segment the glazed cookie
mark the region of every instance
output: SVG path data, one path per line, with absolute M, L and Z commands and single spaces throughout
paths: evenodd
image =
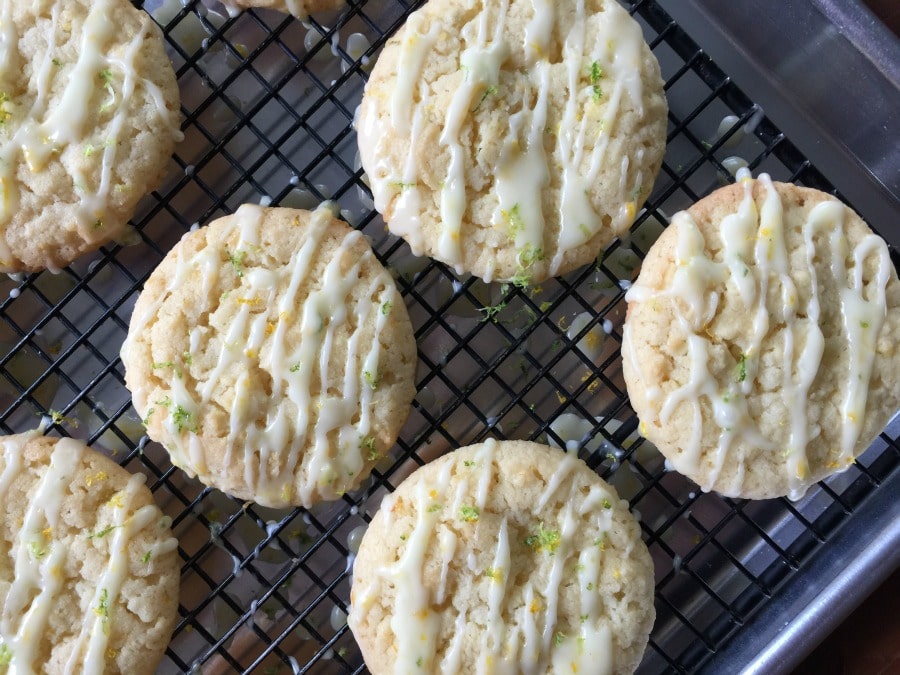
M 305 19 L 311 13 L 338 9 L 346 5 L 345 0 L 221 0 L 230 16 L 236 16 L 245 9 L 252 8 L 264 8 L 276 10 L 290 14 L 299 19 Z
M 386 44 L 367 83 L 357 122 L 360 157 L 370 182 L 377 210 L 384 215 L 390 231 L 406 239 L 415 255 L 427 254 L 457 269 L 484 278 L 525 284 L 564 274 L 594 259 L 613 238 L 626 231 L 649 193 L 661 163 L 666 140 L 667 108 L 658 64 L 644 40 L 639 26 L 615 0 L 512 0 L 494 3 L 477 0 L 431 0 Z
M 822 191 L 774 182 L 763 173 L 754 181 L 744 169 L 737 184 L 720 189 L 672 219 L 672 223 L 650 250 L 637 281 L 625 297 L 629 303 L 622 344 L 625 378 L 633 406 L 641 420 L 641 432 L 662 451 L 673 467 L 703 487 L 729 496 L 760 499 L 787 495 L 798 498 L 816 481 L 848 467 L 873 440 L 900 407 L 900 285 L 886 246 L 853 211 Z
M 652 561 L 626 501 L 574 455 L 527 441 L 489 441 L 457 450 L 418 469 L 386 498 L 364 535 L 354 566 L 349 624 L 373 675 L 401 672 L 529 672 L 632 673 L 640 660 L 655 616 Z
M 142 674 L 154 672 L 170 639 L 177 612 L 179 584 L 179 557 L 168 519 L 155 504 L 142 474 L 133 476 L 106 457 L 75 440 L 44 437 L 36 432 L 0 438 L 0 596 L 3 605 L 0 626 L 0 659 L 9 672 L 114 672 Z
M 314 212 L 243 205 L 235 212 L 183 237 L 149 278 L 136 304 L 122 355 L 136 411 L 144 418 L 148 435 L 165 446 L 176 466 L 231 495 L 272 507 L 303 506 L 334 499 L 357 486 L 393 444 L 408 414 L 414 393 L 416 346 L 407 311 L 390 274 L 380 265 L 364 236 L 337 219 L 326 206 Z
M 162 35 L 149 16 L 124 0 L 67 0 L 60 2 L 3 2 L 0 15 L 4 36 L 0 50 L 0 157 L 0 272 L 18 272 L 63 267 L 80 255 L 123 235 L 139 199 L 159 185 L 176 141 L 183 137 L 179 127 L 179 95 L 175 76 L 164 50 Z

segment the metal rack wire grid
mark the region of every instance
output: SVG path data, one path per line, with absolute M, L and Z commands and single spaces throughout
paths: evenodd
M 254 9 L 231 19 L 215 1 L 140 2 L 163 29 L 182 91 L 185 140 L 176 150 L 165 185 L 142 201 L 131 238 L 76 262 L 58 274 L 33 274 L 0 281 L 0 426 L 9 433 L 30 429 L 51 408 L 63 415 L 49 433 L 76 436 L 108 453 L 131 472 L 144 472 L 159 504 L 172 517 L 183 563 L 179 619 L 159 672 L 365 673 L 365 667 L 346 623 L 353 552 L 380 499 L 414 468 L 452 448 L 492 437 L 540 440 L 572 448 L 631 501 L 655 563 L 657 620 L 639 673 L 696 671 L 795 575 L 865 498 L 900 464 L 897 420 L 849 470 L 817 486 L 802 500 L 739 501 L 708 494 L 666 468 L 660 454 L 636 434 L 637 420 L 628 403 L 621 371 L 620 348 L 625 289 L 636 276 L 641 259 L 671 214 L 732 179 L 737 166 L 835 193 L 834 187 L 654 0 L 638 0 L 628 5 L 661 63 L 670 107 L 667 156 L 650 198 L 628 240 L 614 242 L 595 264 L 527 291 L 457 276 L 441 264 L 412 256 L 406 244 L 385 232 L 358 164 L 352 120 L 370 67 L 384 42 L 420 2 L 349 0 L 342 11 L 301 22 L 282 14 Z M 276 511 L 225 497 L 174 470 L 161 447 L 148 441 L 131 403 L 118 354 L 140 285 L 184 232 L 249 202 L 310 208 L 325 199 L 333 200 L 346 220 L 369 236 L 380 259 L 393 270 L 413 320 L 420 356 L 415 404 L 397 445 L 362 488 L 333 503 L 307 510 Z

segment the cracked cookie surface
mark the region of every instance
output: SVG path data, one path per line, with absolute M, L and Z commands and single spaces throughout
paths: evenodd
M 393 280 L 375 256 L 363 234 L 334 218 L 327 206 L 310 211 L 242 205 L 236 212 L 184 236 L 149 278 L 136 304 L 122 353 L 127 384 L 150 437 L 166 447 L 174 464 L 225 493 L 272 507 L 303 506 L 334 499 L 358 486 L 378 460 L 392 447 L 407 416 L 415 390 L 416 345 L 406 308 Z
M 0 52 L 0 273 L 62 268 L 77 257 L 122 236 L 139 200 L 160 184 L 176 142 L 181 140 L 178 85 L 164 47 L 162 34 L 149 16 L 124 0 L 67 0 L 60 2 L 3 2 L 0 13 L 3 38 Z
M 486 279 L 527 284 L 563 274 L 591 261 L 615 237 L 627 231 L 651 190 L 665 148 L 667 109 L 658 63 L 644 40 L 640 26 L 614 0 L 589 0 L 482 2 L 478 0 L 432 0 L 408 18 L 403 28 L 385 44 L 367 83 L 357 122 L 360 157 L 372 188 L 376 208 L 383 215 L 390 231 L 406 240 L 416 255 L 426 254 L 457 269 Z
M 900 284 L 886 246 L 850 208 L 821 191 L 772 181 L 765 173 L 754 180 L 745 172 L 737 184 L 718 190 L 675 217 L 649 252 L 636 282 L 626 295 L 629 305 L 623 336 L 623 367 L 631 402 L 641 421 L 641 432 L 659 448 L 674 468 L 703 487 L 729 496 L 761 499 L 787 495 L 799 498 L 815 482 L 846 468 L 866 449 L 900 407 L 900 353 L 896 338 L 900 329 Z
M 168 518 L 156 506 L 142 474 L 132 475 L 102 454 L 76 440 L 45 437 L 35 432 L 0 438 L 0 597 L 3 615 L 0 624 L 0 657 L 11 672 L 111 672 L 153 674 L 170 640 L 177 613 L 180 561 Z
M 550 672 L 631 673 L 640 661 L 655 616 L 653 565 L 627 502 L 574 455 L 529 441 L 488 441 L 452 452 L 416 470 L 386 497 L 368 527 L 355 560 L 349 624 L 373 675 L 397 672 Z

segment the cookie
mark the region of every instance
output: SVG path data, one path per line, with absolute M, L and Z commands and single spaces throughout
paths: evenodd
M 0 595 L 3 615 L 0 624 L 0 662 L 12 672 L 115 672 L 140 674 L 154 672 L 170 639 L 177 612 L 180 563 L 169 520 L 155 504 L 142 474 L 133 476 L 105 456 L 72 439 L 48 438 L 34 432 L 0 438 Z
M 345 0 L 223 0 L 222 3 L 231 17 L 237 16 L 243 9 L 254 8 L 263 8 L 276 10 L 290 14 L 299 19 L 306 19 L 310 13 L 331 10 L 335 10 L 345 6 Z
M 273 507 L 309 506 L 322 500 L 332 500 L 357 486 L 395 442 L 414 398 L 415 342 L 406 308 L 391 276 L 377 260 L 364 236 L 340 221 L 324 206 L 314 212 L 243 205 L 235 212 L 183 237 L 148 279 L 136 303 L 122 355 L 134 405 L 146 425 L 148 435 L 168 449 L 173 463 L 205 483 L 237 497 Z
M 761 499 L 782 496 L 801 497 L 811 484 L 847 467 L 864 451 L 900 407 L 900 284 L 884 241 L 872 233 L 858 215 L 831 196 L 812 189 L 774 182 L 764 173 L 755 181 L 743 170 L 737 184 L 722 188 L 679 214 L 650 250 L 636 283 L 625 296 L 629 304 L 622 345 L 624 375 L 633 406 L 641 421 L 640 431 L 660 449 L 674 468 L 707 489 L 729 496 Z
M 370 183 L 376 208 L 383 215 L 391 232 L 404 238 L 416 255 L 427 255 L 488 281 L 503 280 L 523 285 L 563 274 L 589 262 L 616 236 L 627 231 L 649 193 L 661 163 L 666 140 L 667 108 L 658 63 L 646 44 L 639 26 L 615 0 L 515 0 L 489 4 L 474 0 L 432 0 L 410 16 L 402 29 L 386 43 L 366 86 L 357 122 L 360 158 Z
M 623 499 L 574 455 L 531 442 L 490 440 L 452 452 L 418 469 L 385 498 L 363 537 L 354 565 L 349 624 L 372 675 L 400 672 L 531 672 L 630 673 L 638 666 L 655 617 L 653 567 L 638 525 Z
M 139 200 L 160 183 L 176 142 L 183 137 L 179 127 L 179 95 L 175 75 L 163 48 L 163 36 L 150 17 L 124 0 L 66 0 L 58 2 L 5 2 L 0 10 L 4 36 L 0 54 L 4 65 L 0 83 L 0 273 L 59 268 L 123 234 Z

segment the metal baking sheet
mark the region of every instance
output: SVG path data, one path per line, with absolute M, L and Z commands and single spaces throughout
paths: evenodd
M 385 232 L 359 167 L 352 122 L 369 68 L 384 41 L 418 4 L 394 0 L 350 0 L 344 9 L 301 22 L 273 11 L 253 10 L 231 18 L 217 2 L 149 0 L 142 5 L 162 26 L 181 87 L 185 138 L 173 157 L 165 184 L 141 203 L 131 236 L 54 274 L 48 272 L 0 280 L 0 422 L 7 433 L 31 429 L 50 409 L 62 416 L 49 432 L 80 437 L 110 455 L 131 471 L 146 473 L 159 505 L 172 517 L 183 563 L 179 620 L 159 672 L 365 673 L 346 619 L 354 548 L 382 496 L 415 467 L 453 448 L 489 437 L 534 439 L 571 447 L 630 500 L 655 563 L 657 621 L 639 673 L 698 671 L 745 634 L 755 617 L 784 602 L 788 589 L 833 550 L 848 522 L 865 532 L 865 505 L 888 491 L 900 464 L 900 422 L 895 421 L 854 466 L 810 491 L 803 499 L 748 502 L 705 493 L 667 468 L 658 451 L 641 439 L 624 388 L 619 350 L 625 290 L 638 273 L 641 259 L 671 214 L 731 179 L 738 166 L 833 192 L 840 175 L 824 175 L 655 0 L 628 3 L 661 64 L 670 106 L 668 151 L 650 199 L 629 238 L 614 243 L 593 265 L 526 291 L 458 276 L 444 266 L 412 255 L 405 243 Z M 394 272 L 414 324 L 420 357 L 415 406 L 396 446 L 361 489 L 316 509 L 272 510 L 229 498 L 186 478 L 147 437 L 131 404 L 118 354 L 140 285 L 181 235 L 248 202 L 311 208 L 324 200 L 369 237 L 382 261 Z

